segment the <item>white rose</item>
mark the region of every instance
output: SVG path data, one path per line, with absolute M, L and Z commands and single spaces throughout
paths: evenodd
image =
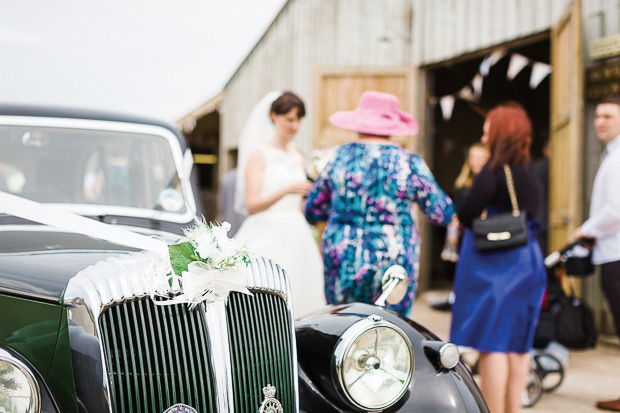
M 195 245 L 195 250 L 199 257 L 203 259 L 206 259 L 215 255 L 218 251 L 216 242 L 212 238 L 211 234 L 205 233 L 198 238 L 194 239 Z
M 220 226 L 214 226 L 212 229 L 213 235 L 218 242 L 224 242 L 224 241 L 229 239 L 227 234 L 230 229 L 230 225 L 226 222 L 225 222 Z

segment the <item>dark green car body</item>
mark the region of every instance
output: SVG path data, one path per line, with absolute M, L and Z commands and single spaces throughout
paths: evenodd
M 0 346 L 11 350 L 33 368 L 41 379 L 43 394 L 47 391 L 54 397 L 49 396 L 48 403 L 56 404 L 59 412 L 78 412 L 74 375 L 73 374 L 66 307 L 63 303 L 62 294 L 69 279 L 82 269 L 95 262 L 117 255 L 121 247 L 79 235 L 54 232 L 52 238 L 49 231 L 21 231 L 2 232 L 0 241 L 0 305 L 2 320 L 0 327 Z M 4 220 L 15 221 L 11 217 Z

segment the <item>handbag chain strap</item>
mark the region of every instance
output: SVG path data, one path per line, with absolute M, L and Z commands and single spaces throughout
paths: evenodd
M 520 213 L 518 206 L 514 184 L 512 175 L 511 170 L 507 163 L 504 167 L 504 171 L 505 173 L 507 186 L 512 206 L 513 212 L 513 216 L 518 217 Z M 486 208 L 482 212 L 480 216 L 481 219 L 484 220 L 488 217 L 488 212 Z
M 504 171 L 505 173 L 507 186 L 512 206 L 513 212 L 513 216 L 518 217 L 520 213 L 519 209 L 512 175 L 511 170 L 508 164 L 504 165 Z

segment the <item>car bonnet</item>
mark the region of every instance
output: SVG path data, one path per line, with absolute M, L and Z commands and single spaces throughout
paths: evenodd
M 161 255 L 167 255 L 167 245 L 164 241 L 152 238 L 60 210 L 0 191 L 0 203 L 2 212 L 43 225 L 0 225 L 0 290 L 14 294 L 23 295 L 59 303 L 69 280 L 79 272 L 91 265 L 116 255 L 145 250 Z

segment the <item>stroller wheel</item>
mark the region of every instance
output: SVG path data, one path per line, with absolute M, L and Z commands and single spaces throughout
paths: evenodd
M 527 383 L 526 387 L 522 395 L 522 406 L 527 408 L 535 405 L 540 399 L 542 395 L 542 382 L 541 378 L 535 369 L 530 369 L 528 376 Z
M 557 389 L 563 381 L 564 377 L 564 367 L 558 358 L 551 354 L 547 353 L 538 354 L 533 357 L 535 368 L 541 378 L 542 382 L 543 391 L 548 393 Z

